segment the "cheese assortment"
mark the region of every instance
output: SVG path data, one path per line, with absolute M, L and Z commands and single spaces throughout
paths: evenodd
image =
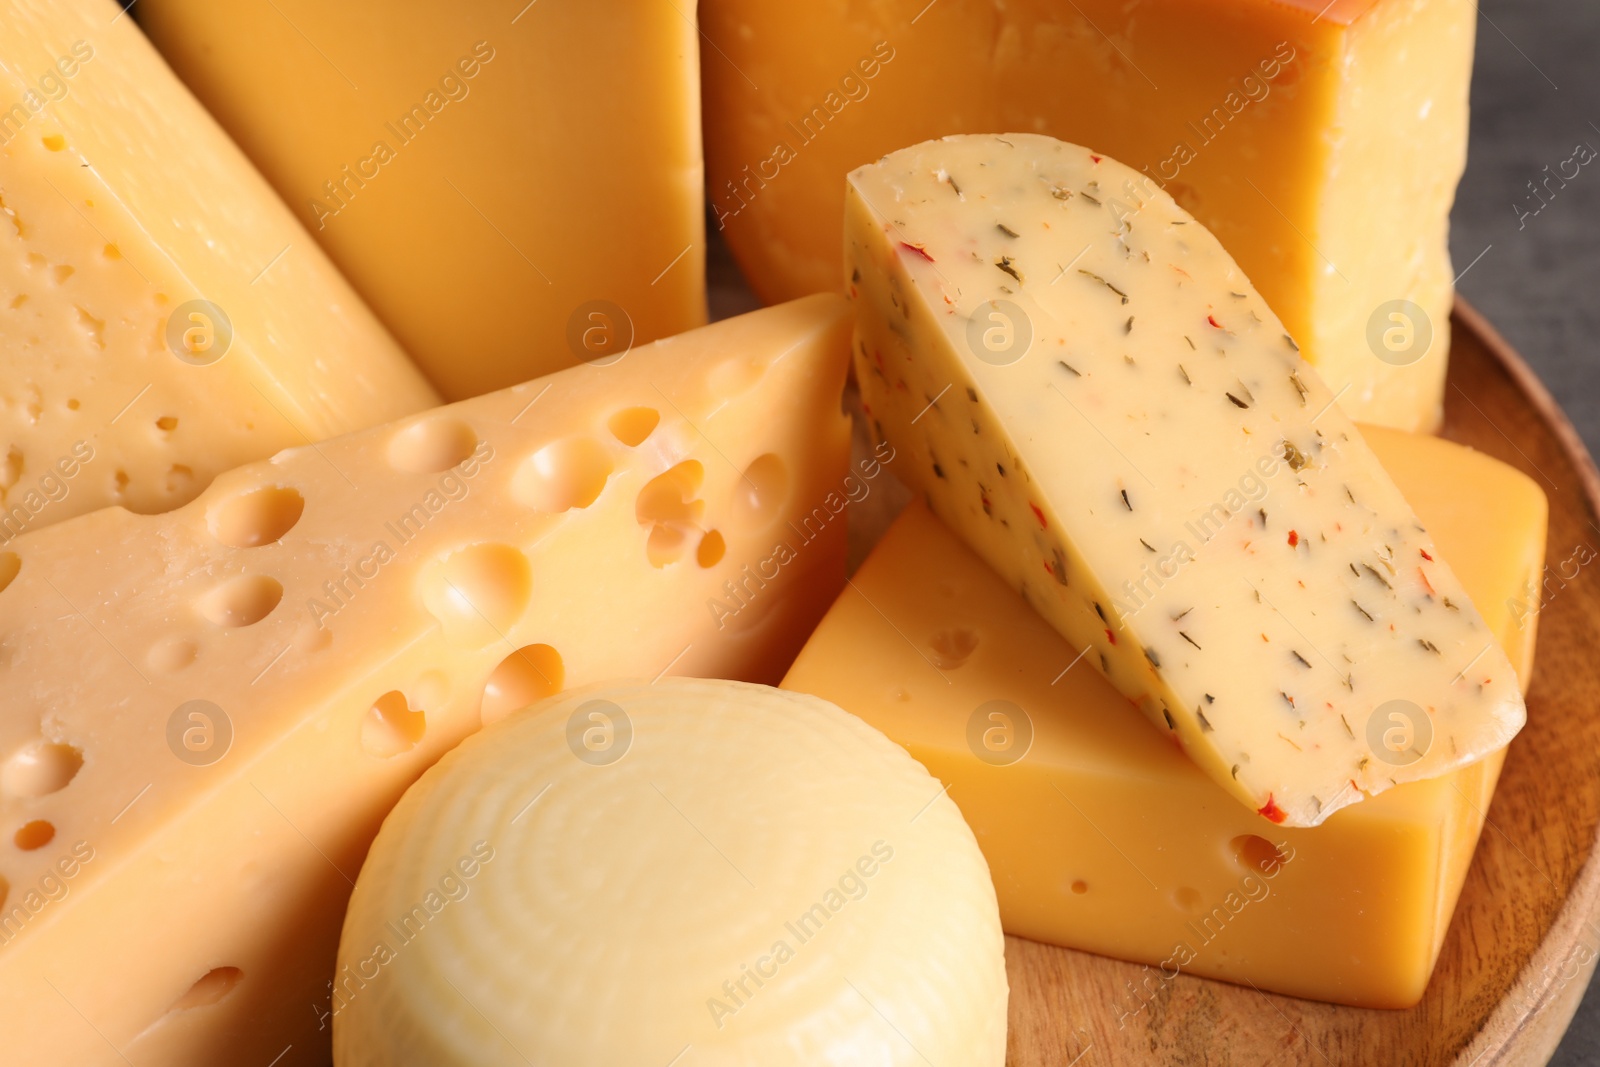
M 703 169 L 698 101 L 698 38 L 692 12 L 670 0 L 442 5 L 419 0 L 357 0 L 330 5 L 311 0 L 219 4 L 201 0 L 139 0 L 138 15 L 152 39 L 182 78 L 263 171 L 301 221 L 449 400 L 473 396 L 701 325 L 706 319 Z
M 851 174 L 847 210 L 848 269 L 858 318 L 857 378 L 876 430 L 906 456 L 898 471 L 927 497 L 932 509 L 1145 714 L 1242 803 L 1274 823 L 1312 827 L 1340 808 L 1404 782 L 1437 776 L 1503 747 L 1524 723 L 1524 705 L 1505 655 L 1421 523 L 1283 326 L 1218 242 L 1160 190 L 1117 161 L 1043 136 L 958 136 L 905 149 Z M 1379 743 L 1395 714 L 1407 719 L 1415 736 L 1398 756 Z
M 848 355 L 848 320 L 842 299 L 822 294 L 642 347 L 611 367 L 584 367 L 233 470 L 190 505 L 154 519 L 106 509 L 15 540 L 0 561 L 0 691 L 7 694 L 0 724 L 0 811 L 20 847 L 0 860 L 9 893 L 0 958 L 0 1013 L 12 1062 L 213 1064 L 249 1053 L 265 1064 L 293 1043 L 284 1064 L 315 1062 L 338 930 L 360 859 L 388 808 L 425 768 L 476 727 L 566 686 L 621 677 L 691 674 L 775 682 L 843 583 L 844 522 L 833 522 L 803 543 L 792 531 L 847 478 L 848 425 L 838 406 Z M 778 545 L 790 545 L 784 564 L 736 616 L 718 620 L 707 606 Z M 27 896 L 80 841 L 92 850 L 63 899 L 35 912 Z M 129 985 L 91 949 L 114 941 L 140 978 Z
M 184 505 L 222 471 L 290 447 L 378 424 L 435 405 L 439 399 L 260 176 L 173 76 L 130 20 L 109 0 L 61 4 L 38 0 L 5 0 L 0 9 L 6 32 L 0 46 L 0 542 L 109 504 L 151 514 Z
M 1101 1029 L 1209 1022 L 1205 987 L 1162 1001 L 1179 974 L 1371 1009 L 1417 1005 L 1440 957 L 1508 748 L 1526 719 L 1548 512 L 1540 487 L 1501 462 L 1418 432 L 1440 425 L 1452 283 L 1445 222 L 1463 162 L 1475 7 L 1467 0 L 1209 0 L 785 5 L 744 0 L 438 5 L 0 0 L 0 831 L 0 1059 L 20 1067 L 582 1064 L 1006 1064 L 1009 1023 L 1032 1031 L 1041 1005 L 1099 1005 L 1006 958 L 1004 933 L 1144 964 L 1126 999 L 1061 1058 L 1080 1061 Z M 722 232 L 765 308 L 721 287 L 707 327 L 708 219 Z
M 1162 996 L 1178 973 L 1215 977 L 1276 992 L 1368 1007 L 1408 1007 L 1420 999 L 1438 954 L 1500 770 L 1504 750 L 1435 779 L 1410 783 L 1333 815 L 1318 828 L 1268 827 L 1237 805 L 1146 722 L 990 569 L 917 502 L 903 513 L 823 621 L 782 684 L 836 702 L 900 742 L 950 789 L 990 862 L 1007 933 L 1148 964 L 1133 994 L 1112 999 L 1133 1019 Z M 1368 427 L 1368 440 L 1451 559 L 1525 686 L 1532 667 L 1532 633 L 1508 606 L 1542 572 L 1547 506 L 1539 487 L 1522 473 L 1456 444 Z
M 796 6 L 764 0 L 702 0 L 700 19 L 720 51 L 704 50 L 708 192 L 712 213 L 756 291 L 769 301 L 837 287 L 845 174 L 890 152 L 938 136 L 1018 130 L 1086 144 L 1135 168 L 1215 233 L 1299 343 L 1352 417 L 1408 429 L 1432 429 L 1440 420 L 1454 271 L 1447 248 L 1448 215 L 1466 157 L 1469 84 L 1478 6 L 1470 0 L 1081 0 L 1066 5 L 1050 0 L 941 0 L 935 5 L 846 0 Z
M 421 778 L 384 822 L 352 895 L 333 985 L 334 1059 L 349 1067 L 581 1064 L 609 1067 L 674 1060 L 711 1065 L 948 1064 L 999 1067 L 1005 1062 L 1007 983 L 994 885 L 971 831 L 941 785 L 897 746 L 858 719 L 815 697 L 733 682 L 669 679 L 583 688 L 555 697 L 464 742 Z

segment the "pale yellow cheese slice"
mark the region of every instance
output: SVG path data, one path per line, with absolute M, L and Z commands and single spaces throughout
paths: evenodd
M 325 1063 L 328 991 L 339 925 L 361 858 L 387 809 L 434 759 L 479 726 L 565 686 L 618 676 L 709 675 L 775 682 L 843 582 L 845 516 L 830 505 L 847 471 L 848 426 L 838 404 L 847 362 L 848 316 L 840 298 L 819 295 L 641 347 L 611 366 L 587 366 L 228 472 L 191 505 L 154 518 L 109 509 L 18 538 L 0 556 L 0 823 L 13 842 L 0 860 L 0 1016 L 8 1064 L 112 1064 Z M 750 591 L 737 613 L 713 611 L 736 579 Z M 69 877 L 58 866 L 86 849 Z
M 1007 978 L 994 886 L 972 833 L 938 782 L 879 732 L 816 697 L 728 681 L 667 680 L 588 687 L 538 705 L 470 738 L 413 786 L 384 822 L 351 897 L 332 994 L 337 1067 L 488 1067 L 541 1062 L 611 1067 L 679 1062 L 711 1067 L 844 1065 L 1001 1067 L 1005 1060 Z
M 1105 1025 L 1146 1025 L 1193 989 L 1173 982 L 1181 974 L 1220 978 L 1265 990 L 1368 1007 L 1408 1007 L 1421 997 L 1440 952 L 1500 771 L 1504 750 L 1443 776 L 1406 785 L 1339 812 L 1317 828 L 1267 827 L 1234 802 L 1145 721 L 1034 612 L 920 504 L 912 504 L 878 546 L 801 653 L 783 685 L 831 700 L 889 734 L 948 786 L 989 860 L 1007 933 L 1147 964 L 1125 989 L 1116 991 Z M 1531 674 L 1534 630 L 1522 593 L 1542 572 L 1548 506 L 1537 484 L 1505 464 L 1446 441 L 1367 427 L 1368 441 L 1447 552 L 1525 687 Z
M 954 137 L 904 149 L 850 175 L 847 268 L 858 314 L 857 378 L 877 428 L 905 457 L 898 466 L 942 518 L 1233 796 L 1270 821 L 1310 827 L 1340 808 L 1403 782 L 1436 776 L 1500 748 L 1521 728 L 1526 711 L 1505 655 L 1427 533 L 1318 375 L 1215 237 L 1136 171 L 1087 149 L 1033 134 Z
M 190 501 L 220 472 L 286 448 L 374 425 L 437 404 L 437 396 L 266 183 L 172 74 L 118 5 L 108 1 L 2 0 L 0 41 L 0 541 L 113 503 L 144 514 L 164 511 Z
M 837 288 L 845 174 L 908 144 L 943 135 L 1013 130 L 1050 134 L 1110 154 L 1150 177 L 1219 237 L 1336 392 L 1352 417 L 1408 429 L 1430 429 L 1440 421 L 1454 274 L 1447 245 L 1448 216 L 1468 150 L 1468 95 L 1478 10 L 1472 0 L 1139 0 L 937 0 L 827 0 L 799 5 L 754 0 L 702 0 L 701 23 L 717 50 L 705 49 L 706 149 L 710 211 L 755 289 L 770 301 Z
M 600 0 L 439 4 L 421 0 L 241 0 L 140 0 L 135 13 L 173 67 L 248 154 L 448 400 L 473 396 L 705 323 L 703 172 L 699 99 L 699 45 L 694 4 L 670 0 Z

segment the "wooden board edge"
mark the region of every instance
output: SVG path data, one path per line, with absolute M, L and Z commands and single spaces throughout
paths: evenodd
M 1554 921 L 1508 992 L 1485 1019 L 1479 1031 L 1455 1059 L 1457 1067 L 1530 1067 L 1547 1064 L 1571 1023 L 1596 968 L 1597 947 L 1585 942 L 1585 935 L 1600 941 L 1600 832 L 1598 828 L 1587 859 Z M 1552 431 L 1578 474 L 1581 506 L 1587 507 L 1592 517 L 1600 517 L 1600 472 L 1575 427 L 1534 371 L 1476 308 L 1457 294 L 1453 315 L 1456 325 L 1475 336 Z

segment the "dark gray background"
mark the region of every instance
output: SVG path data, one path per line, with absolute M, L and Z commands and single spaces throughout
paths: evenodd
M 1538 206 L 1526 183 L 1541 182 L 1582 143 L 1600 150 L 1600 3 L 1588 0 L 1481 0 L 1473 86 L 1469 159 L 1453 215 L 1451 246 L 1457 272 L 1467 268 L 1457 287 L 1528 360 L 1575 423 L 1592 453 L 1600 453 L 1600 362 L 1595 348 L 1600 326 L 1600 158 L 1587 164 L 1551 198 L 1538 214 L 1519 221 L 1519 211 Z M 1600 1064 L 1600 983 L 1592 983 L 1570 1029 L 1551 1063 L 1557 1067 Z

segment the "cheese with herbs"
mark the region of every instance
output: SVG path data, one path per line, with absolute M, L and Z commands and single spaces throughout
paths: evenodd
M 1506 751 L 1342 810 L 1314 828 L 1269 827 L 1236 803 L 1147 722 L 989 568 L 916 501 L 877 545 L 798 657 L 782 685 L 836 702 L 903 745 L 941 781 L 972 827 L 993 873 L 1004 928 L 1009 934 L 1149 965 L 1108 1001 L 1117 1025 L 1145 1022 L 1179 973 L 1255 985 L 1265 991 L 1373 1008 L 1409 1008 L 1424 993 L 1444 946 Z M 1549 508 L 1537 482 L 1507 464 L 1451 441 L 1362 426 L 1374 451 L 1451 558 L 1525 689 L 1533 671 L 1534 627 L 1522 595 L 1542 572 Z
M 1504 746 L 1524 722 L 1524 706 L 1506 657 L 1407 503 L 1278 320 L 1215 238 L 1140 173 L 1087 149 L 1035 135 L 981 135 L 925 142 L 853 172 L 847 194 L 847 269 L 858 318 L 857 374 L 876 429 L 902 453 L 900 468 L 937 513 L 1150 718 L 1235 797 L 1273 822 L 1314 826 L 1335 810 L 1404 782 L 1436 776 Z

